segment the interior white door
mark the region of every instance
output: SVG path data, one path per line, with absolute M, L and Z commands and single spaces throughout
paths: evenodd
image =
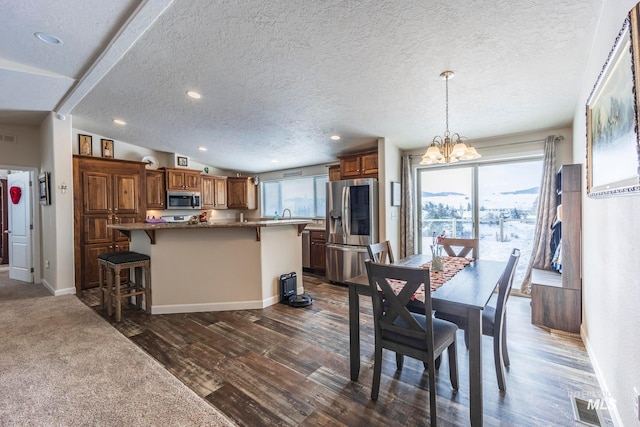
M 31 226 L 31 197 L 30 172 L 21 172 L 8 175 L 8 186 L 9 190 L 8 201 L 8 230 L 9 236 L 8 240 L 9 248 L 9 276 L 12 279 L 33 283 L 31 237 L 32 233 Z M 16 204 L 12 201 L 11 188 L 19 188 L 21 193 L 20 198 Z

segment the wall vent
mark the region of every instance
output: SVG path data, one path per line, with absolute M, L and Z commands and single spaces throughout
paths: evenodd
M 16 143 L 17 141 L 17 140 L 16 136 L 8 135 L 4 135 L 0 134 L 0 142 L 9 143 Z
M 575 420 L 588 426 L 599 427 L 604 425 L 600 411 L 606 406 L 605 399 L 589 399 L 589 401 L 573 396 L 571 401 L 573 407 Z

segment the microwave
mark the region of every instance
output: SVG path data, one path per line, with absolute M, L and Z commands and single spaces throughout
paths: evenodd
M 175 192 L 167 192 L 167 201 L 166 205 L 167 209 L 201 209 L 201 196 L 199 192 L 173 191 Z

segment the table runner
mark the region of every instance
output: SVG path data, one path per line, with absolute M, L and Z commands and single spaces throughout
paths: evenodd
M 444 256 L 446 257 L 442 257 L 443 271 L 430 271 L 430 286 L 432 292 L 449 280 L 457 273 L 471 263 L 474 259 L 467 258 Z M 387 279 L 393 291 L 398 294 L 406 282 L 391 279 Z M 424 302 L 424 284 L 422 284 L 410 299 Z M 422 268 L 430 268 L 432 262 L 430 261 L 420 266 Z

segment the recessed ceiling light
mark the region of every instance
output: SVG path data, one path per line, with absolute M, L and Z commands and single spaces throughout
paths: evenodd
M 62 45 L 63 41 L 59 38 L 53 35 L 45 33 L 39 32 L 37 32 L 33 34 L 36 37 L 40 40 L 46 43 L 54 45 Z
M 278 160 L 277 159 L 273 159 L 272 158 L 271 163 L 278 163 Z
M 195 91 L 188 91 L 186 92 L 188 96 L 194 99 L 200 99 L 202 95 L 199 93 Z
M 123 120 L 119 119 L 113 119 L 113 122 L 116 124 L 120 125 L 124 125 L 128 124 Z
M 341 139 L 342 138 L 338 135 L 333 135 L 329 138 L 332 140 L 336 141 Z
M 207 151 L 209 150 L 205 147 L 199 146 L 201 147 L 198 147 L 199 150 L 205 152 L 203 151 Z

